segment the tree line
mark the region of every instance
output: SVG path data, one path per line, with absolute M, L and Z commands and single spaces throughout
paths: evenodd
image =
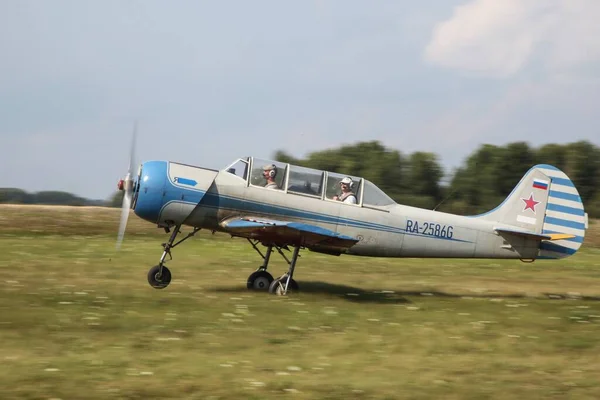
M 411 154 L 404 154 L 397 150 L 387 148 L 377 140 L 343 146 L 339 148 L 310 153 L 306 158 L 296 158 L 281 149 L 274 156 L 277 160 L 307 167 L 360 176 L 373 182 L 397 202 L 402 204 L 465 215 L 488 211 L 500 204 L 532 166 L 538 164 L 550 164 L 562 170 L 571 178 L 580 194 L 586 210 L 591 217 L 600 218 L 600 148 L 587 141 L 582 141 L 566 144 L 547 144 L 535 149 L 525 142 L 516 142 L 501 146 L 486 144 L 481 146 L 468 156 L 461 166 L 450 172 L 444 171 L 436 154 L 428 152 L 415 152 Z
M 53 205 L 86 206 L 90 206 L 107 205 L 107 202 L 100 200 L 91 200 L 63 191 L 43 191 L 32 193 L 26 191 L 18 188 L 0 188 L 0 204 L 30 204 Z
M 600 148 L 585 140 L 567 144 L 548 144 L 535 148 L 524 142 L 515 142 L 500 146 L 486 144 L 481 146 L 468 156 L 461 166 L 451 171 L 445 171 L 436 154 L 429 152 L 415 152 L 411 154 L 404 154 L 399 150 L 387 148 L 379 141 L 368 141 L 310 153 L 304 158 L 297 158 L 283 150 L 277 151 L 274 156 L 276 160 L 306 167 L 364 177 L 377 185 L 398 203 L 413 206 L 465 215 L 488 211 L 502 202 L 527 171 L 535 164 L 551 164 L 563 170 L 573 181 L 582 198 L 586 210 L 591 217 L 600 218 Z M 89 200 L 66 192 L 50 191 L 28 193 L 20 189 L 6 188 L 0 190 L 0 203 L 67 205 L 100 205 L 117 207 L 121 206 L 122 192 L 116 192 L 107 200 Z

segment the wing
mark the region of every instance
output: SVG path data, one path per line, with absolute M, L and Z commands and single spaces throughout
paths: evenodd
M 280 246 L 293 245 L 300 245 L 311 250 L 333 254 L 340 254 L 358 242 L 358 239 L 337 233 L 333 231 L 317 226 L 305 223 L 246 217 L 233 217 L 220 222 L 220 225 L 228 232 L 233 235 L 258 240 L 264 244 L 272 244 Z

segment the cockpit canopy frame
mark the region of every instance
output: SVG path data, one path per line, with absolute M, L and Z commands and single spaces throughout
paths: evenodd
M 332 198 L 340 195 L 340 183 L 345 178 L 351 178 L 350 190 L 355 194 L 357 200 L 356 204 L 343 203 L 352 206 L 378 208 L 398 204 L 373 183 L 361 177 L 342 174 L 300 166 L 272 160 L 252 157 L 239 158 L 223 170 L 236 176 L 248 186 L 270 190 L 276 190 L 286 193 L 329 201 L 337 201 Z M 277 187 L 272 184 L 267 188 L 267 176 L 271 176 Z

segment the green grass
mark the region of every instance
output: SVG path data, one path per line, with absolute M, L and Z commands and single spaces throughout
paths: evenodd
M 245 240 L 202 232 L 173 251 L 174 260 L 168 263 L 174 278 L 167 290 L 153 290 L 146 281 L 147 270 L 158 261 L 166 235 L 133 216 L 121 253 L 113 251 L 119 210 L 85 208 L 0 207 L 0 282 L 0 399 L 206 399 L 430 399 L 597 399 L 600 385 L 600 249 L 587 247 L 569 259 L 525 264 L 518 261 L 386 259 L 325 256 L 303 250 L 296 273 L 302 291 L 284 298 L 245 290 L 246 277 L 260 264 L 260 259 Z M 287 268 L 282 259 L 275 254 L 269 269 L 276 276 Z

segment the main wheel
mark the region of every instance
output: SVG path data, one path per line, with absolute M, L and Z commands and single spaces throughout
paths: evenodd
M 284 295 L 284 292 L 287 279 L 287 276 L 283 276 L 278 278 L 274 280 L 269 287 L 269 293 L 279 295 Z M 288 286 L 288 293 L 291 292 L 298 291 L 299 287 L 297 283 L 294 279 L 291 279 Z
M 171 274 L 168 268 L 165 266 L 162 267 L 162 273 L 163 274 L 159 275 L 160 268 L 158 265 L 151 268 L 148 273 L 148 281 L 151 286 L 156 289 L 161 289 L 166 288 L 169 284 L 171 280 Z
M 247 288 L 251 290 L 268 290 L 270 286 L 274 279 L 271 274 L 264 270 L 254 271 L 248 278 L 247 281 Z

